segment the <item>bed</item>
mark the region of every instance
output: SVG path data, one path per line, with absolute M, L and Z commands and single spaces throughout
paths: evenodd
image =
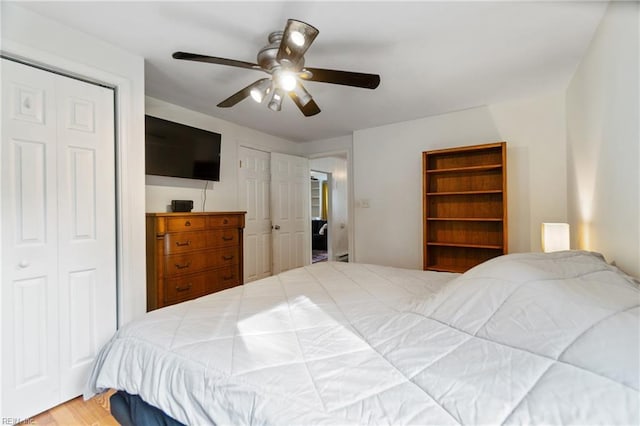
M 577 251 L 546 254 L 513 254 L 490 260 L 461 275 L 351 263 L 323 262 L 156 311 L 120 329 L 97 357 L 84 398 L 113 387 L 138 398 L 183 424 L 396 424 L 640 424 L 639 360 L 640 292 L 636 281 L 605 262 L 599 254 Z

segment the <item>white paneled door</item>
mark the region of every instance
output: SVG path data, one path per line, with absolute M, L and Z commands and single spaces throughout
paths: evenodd
M 0 418 L 24 419 L 81 394 L 90 366 L 100 346 L 108 340 L 116 328 L 115 147 L 114 138 L 114 94 L 112 90 L 11 61 L 2 59 L 2 190 L 1 222 L 2 258 L 1 318 L 2 382 Z
M 307 158 L 275 153 L 271 153 L 271 212 L 273 228 L 273 273 L 276 274 L 287 270 L 306 265 L 310 263 L 310 204 L 309 166 Z
M 241 146 L 237 152 L 240 160 L 239 179 L 239 190 L 240 210 L 246 211 L 244 235 L 244 281 L 248 282 L 263 278 L 271 275 L 272 266 L 271 247 L 270 183 L 270 153 Z

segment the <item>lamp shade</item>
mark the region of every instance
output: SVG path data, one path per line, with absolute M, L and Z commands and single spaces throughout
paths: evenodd
M 561 251 L 570 249 L 570 226 L 566 223 L 542 223 L 541 231 L 542 237 L 542 250 L 545 252 L 550 252 Z
M 273 111 L 280 111 L 283 99 L 283 93 L 282 89 L 276 87 L 273 91 L 272 89 L 272 94 L 270 99 L 268 103 L 268 108 L 272 110 Z
M 257 103 L 261 103 L 269 92 L 271 86 L 271 82 L 268 78 L 264 78 L 258 82 L 254 83 L 254 87 L 250 91 L 251 96 Z

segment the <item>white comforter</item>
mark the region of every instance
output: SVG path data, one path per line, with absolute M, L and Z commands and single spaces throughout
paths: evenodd
M 147 314 L 143 320 L 124 326 L 102 351 L 96 363 L 85 396 L 113 387 L 137 395 L 185 424 L 425 424 L 640 424 L 639 377 L 640 292 L 634 282 L 589 252 L 564 252 L 553 254 L 517 254 L 494 259 L 462 275 L 407 270 L 363 264 L 320 263 Z

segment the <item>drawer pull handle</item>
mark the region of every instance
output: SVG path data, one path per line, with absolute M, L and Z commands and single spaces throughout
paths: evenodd
M 224 218 L 226 219 L 223 219 L 223 224 L 228 224 L 228 219 Z
M 190 267 L 191 262 L 188 262 L 184 264 L 177 264 L 176 262 L 175 267 L 178 269 L 184 269 Z
M 223 280 L 226 281 L 233 279 L 234 276 L 232 275 L 228 276 L 223 276 Z
M 176 287 L 176 291 L 180 292 L 185 291 L 187 291 L 191 289 L 192 285 L 192 283 L 190 283 L 183 287 L 177 286 Z
M 186 221 L 185 223 L 185 227 L 187 227 L 191 226 L 191 222 L 190 221 Z
M 187 242 L 176 242 L 176 244 L 178 247 L 189 246 L 190 244 L 190 240 L 185 241 Z
M 232 236 L 230 237 L 224 236 L 221 238 L 225 241 L 230 241 L 234 239 L 234 237 Z
M 227 256 L 223 256 L 223 259 L 227 261 L 230 260 L 231 260 L 235 257 L 232 255 L 225 255 Z

